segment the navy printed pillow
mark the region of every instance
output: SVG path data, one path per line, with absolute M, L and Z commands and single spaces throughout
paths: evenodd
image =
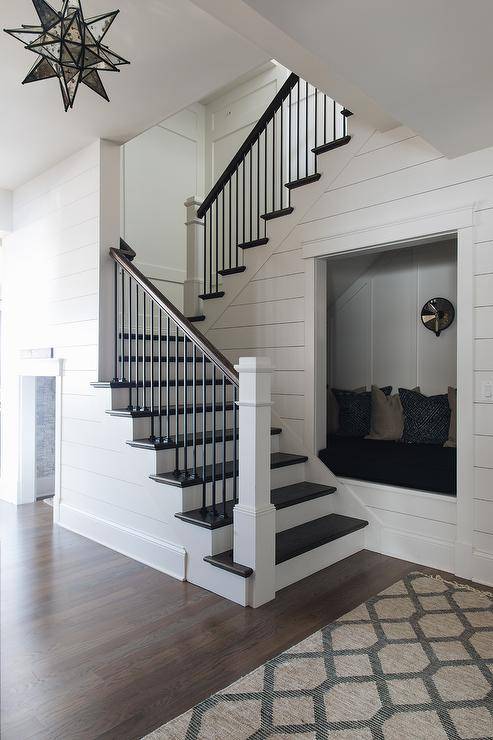
M 402 441 L 406 443 L 419 444 L 430 444 L 443 445 L 448 439 L 451 412 L 448 400 L 448 394 L 439 395 L 427 397 L 418 392 L 406 389 L 399 388 L 399 396 L 402 404 L 404 416 L 404 431 Z
M 341 436 L 354 437 L 365 437 L 370 433 L 371 425 L 371 391 L 358 392 L 333 389 L 333 393 L 337 401 L 339 408 L 339 429 L 337 434 Z M 392 392 L 392 386 L 381 388 L 387 397 Z

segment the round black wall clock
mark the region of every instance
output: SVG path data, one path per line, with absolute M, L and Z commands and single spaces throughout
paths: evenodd
M 453 304 L 447 299 L 438 297 L 429 300 L 423 307 L 421 314 L 421 318 L 423 323 L 426 328 L 435 333 L 438 338 L 443 330 L 448 328 L 453 323 L 455 316 L 455 310 Z

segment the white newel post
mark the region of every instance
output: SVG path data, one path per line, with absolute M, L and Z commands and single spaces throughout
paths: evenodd
M 254 573 L 249 580 L 248 605 L 257 607 L 275 598 L 275 541 L 276 519 L 275 507 L 271 504 L 270 465 L 271 443 L 271 380 L 272 368 L 269 358 L 241 358 L 236 368 L 239 374 L 239 502 L 234 509 L 234 561 L 253 568 Z
M 202 291 L 202 282 L 201 284 L 202 273 L 204 229 L 204 224 L 202 220 L 198 218 L 197 212 L 202 202 L 195 197 L 191 197 L 185 201 L 185 206 L 187 210 L 187 218 L 186 222 L 187 234 L 187 255 L 186 278 L 184 285 L 184 312 L 185 316 L 189 317 L 201 315 L 203 311 L 201 299 L 199 297 Z

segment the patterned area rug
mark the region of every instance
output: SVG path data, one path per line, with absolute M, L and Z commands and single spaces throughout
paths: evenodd
M 493 739 L 493 596 L 418 573 L 413 573 L 366 603 L 148 736 L 148 740 L 238 740 L 272 738 L 276 740 L 297 738 L 305 740 L 394 740 Z

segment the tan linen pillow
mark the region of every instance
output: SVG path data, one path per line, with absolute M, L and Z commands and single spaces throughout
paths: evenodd
M 339 404 L 332 390 L 329 387 L 327 397 L 327 428 L 328 434 L 336 434 L 339 430 Z M 353 393 L 361 393 L 366 392 L 366 386 L 354 389 Z
M 404 420 L 401 402 L 398 394 L 391 396 L 387 396 L 376 386 L 372 386 L 371 392 L 372 396 L 372 408 L 371 429 L 370 434 L 365 437 L 367 439 L 385 441 L 397 441 L 401 439 L 404 428 Z
M 457 427 L 457 389 L 452 387 L 448 387 L 448 394 L 449 406 L 451 411 L 451 415 L 449 433 L 449 439 L 445 442 L 444 447 L 456 447 L 457 445 L 456 441 Z

